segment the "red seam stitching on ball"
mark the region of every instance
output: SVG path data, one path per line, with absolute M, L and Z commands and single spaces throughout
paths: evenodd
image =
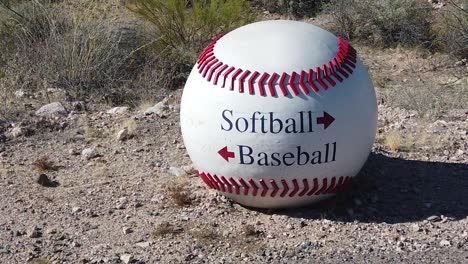
M 244 178 L 240 178 L 238 179 L 244 189 L 244 195 L 248 195 L 249 190 L 249 186 L 247 184 L 243 179 Z
M 239 92 L 242 93 L 244 92 L 244 81 L 246 78 L 251 72 L 249 70 L 245 70 L 243 74 L 240 76 L 238 81 L 239 83 Z
M 233 74 L 231 78 L 232 78 L 231 81 L 231 85 L 230 90 L 234 90 L 234 86 L 235 80 L 237 77 L 242 71 L 242 69 L 237 69 Z
M 304 80 L 306 73 L 305 71 L 301 71 L 299 78 L 299 85 L 305 94 L 309 94 L 309 90 L 306 85 L 305 86 Z
M 235 189 L 236 194 L 239 195 L 240 193 L 240 187 L 235 180 L 231 177 L 230 176 L 229 180 L 234 187 Z
M 318 87 L 313 83 L 313 78 L 312 80 L 313 75 L 313 71 L 311 68 L 309 71 L 307 80 L 312 89 L 315 93 L 318 93 L 319 91 Z
M 226 81 L 227 77 L 231 72 L 235 70 L 235 69 L 236 68 L 231 66 L 226 72 L 226 73 L 223 74 L 223 83 L 222 88 L 226 87 L 225 86 Z
M 297 74 L 296 72 L 292 72 L 288 83 L 291 88 L 291 89 L 296 97 L 299 93 L 299 92 L 294 82 L 295 82 L 295 78 Z
M 283 190 L 280 195 L 280 197 L 282 197 L 286 196 L 286 195 L 289 191 L 289 187 L 287 183 L 283 178 L 281 181 L 281 182 L 283 186 Z
M 319 182 L 318 184 L 318 180 L 319 179 L 315 178 L 313 180 L 313 186 L 311 190 L 307 193 L 307 196 L 310 196 L 314 194 L 318 188 Z
M 279 190 L 279 189 L 274 179 L 272 179 L 271 178 L 270 183 L 272 186 L 273 191 L 270 195 L 271 197 L 275 197 L 277 193 Z
M 249 179 L 249 181 L 248 181 L 250 185 L 251 185 L 253 190 L 252 195 L 255 196 L 256 196 L 259 188 L 257 186 L 253 180 L 254 179 Z
M 230 66 L 227 65 L 223 65 L 217 73 L 216 73 L 214 81 L 214 85 L 217 85 L 218 81 L 218 80 L 220 76 L 223 72 L 224 71 Z
M 299 190 L 299 186 L 297 180 L 298 179 L 294 179 L 292 180 L 294 188 L 292 192 L 289 195 L 289 197 L 293 197 Z
M 262 186 L 263 189 L 261 195 L 263 197 L 265 197 L 269 189 L 268 188 L 268 187 L 265 182 L 264 179 L 260 179 L 259 181 Z
M 196 172 L 209 188 L 228 193 L 233 193 L 246 196 L 248 195 L 257 196 L 260 189 L 261 191 L 260 196 L 265 197 L 271 189 L 270 197 L 301 197 L 307 194 L 307 196 L 318 195 L 323 195 L 341 192 L 351 184 L 352 177 L 346 176 L 322 178 L 321 183 L 318 178 L 308 179 L 306 178 L 302 179 L 302 191 L 297 179 L 291 179 L 290 181 L 283 179 L 280 180 L 282 188 L 280 189 L 277 183 L 274 179 L 268 179 L 269 186 L 264 178 L 257 181 L 251 178 L 247 180 L 241 177 L 238 177 L 238 182 L 231 177 L 227 179 L 223 176 L 213 175 L 199 171 Z M 309 179 L 312 183 L 314 187 L 310 188 Z M 252 192 L 248 191 L 252 188 Z M 242 187 L 243 192 L 240 191 Z M 290 186 L 293 186 L 292 190 Z
M 260 96 L 266 96 L 264 82 L 266 81 L 270 92 L 270 96 L 277 96 L 273 82 L 280 75 L 280 79 L 277 84 L 284 96 L 288 96 L 287 86 L 291 89 L 292 94 L 298 97 L 299 93 L 298 85 L 305 94 L 309 94 L 309 87 L 318 94 L 319 90 L 313 81 L 316 81 L 325 91 L 329 88 L 328 84 L 335 87 L 337 81 L 342 82 L 352 74 L 357 62 L 357 55 L 356 50 L 343 39 L 338 37 L 338 44 L 337 53 L 326 63 L 315 68 L 315 80 L 313 77 L 314 69 L 302 69 L 300 73 L 292 72 L 290 76 L 286 73 L 271 73 L 264 72 L 258 81 L 259 92 Z M 231 85 L 230 90 L 234 90 L 234 84 L 238 76 L 242 73 L 238 80 L 239 84 L 239 92 L 244 93 L 244 83 L 251 72 L 250 70 L 241 70 L 231 66 L 230 68 L 218 59 L 215 54 L 215 47 L 217 42 L 224 35 L 221 35 L 213 40 L 201 53 L 197 60 L 197 67 L 200 74 L 210 82 L 213 78 L 213 84 L 217 86 L 219 77 L 223 74 L 223 83 L 221 87 L 225 87 L 227 79 L 231 79 Z M 249 95 L 255 95 L 255 81 L 260 73 L 256 71 L 247 80 L 249 87 Z M 288 83 L 284 84 L 286 77 L 289 77 Z M 296 81 L 296 75 L 300 75 L 297 82 Z M 228 75 L 236 70 L 231 76 Z
M 268 73 L 264 72 L 260 78 L 258 85 L 259 89 L 259 92 L 261 96 L 265 96 L 265 94 L 264 81 L 269 77 Z
M 285 73 L 283 73 L 280 78 L 279 83 L 280 88 L 284 96 L 287 96 L 287 90 L 284 84 L 285 78 L 286 80 L 287 74 Z
M 271 96 L 276 96 L 275 87 L 274 89 L 273 83 L 275 79 L 276 79 L 278 75 L 279 76 L 277 73 L 273 73 L 273 75 L 271 75 L 269 81 L 268 80 L 268 85 Z
M 248 83 L 249 89 L 249 94 L 254 94 L 254 86 L 253 82 L 257 77 L 259 74 L 256 70 L 251 76 L 249 79 Z
M 219 62 L 213 66 L 214 67 L 210 69 L 208 79 L 207 77 L 208 82 L 211 82 L 212 77 L 214 73 L 217 69 L 223 65 L 223 63 L 221 62 Z

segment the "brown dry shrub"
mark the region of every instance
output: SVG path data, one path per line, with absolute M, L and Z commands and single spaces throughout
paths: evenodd
M 52 161 L 46 156 L 44 156 L 34 161 L 32 165 L 39 171 L 41 172 L 48 171 L 56 171 L 58 170 L 58 166 L 55 165 L 53 161 Z

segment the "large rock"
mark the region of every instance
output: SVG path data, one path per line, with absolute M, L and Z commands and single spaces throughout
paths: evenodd
M 112 115 L 118 114 L 122 114 L 127 112 L 128 111 L 128 107 L 115 107 L 113 108 L 108 110 L 107 113 L 110 114 L 114 114 Z
M 97 152 L 95 147 L 91 147 L 93 148 L 87 148 L 83 149 L 81 153 L 82 157 L 88 160 L 98 157 L 100 155 Z
M 152 107 L 148 108 L 144 113 L 147 115 L 154 114 L 158 115 L 160 117 L 165 117 L 169 115 L 169 107 L 165 101 L 163 101 L 158 103 Z
M 67 114 L 67 112 L 63 105 L 59 102 L 54 102 L 43 106 L 36 111 L 35 114 L 39 116 L 66 116 Z

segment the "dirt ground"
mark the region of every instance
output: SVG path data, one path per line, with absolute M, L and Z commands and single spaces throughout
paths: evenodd
M 82 102 L 63 102 L 68 113 L 61 117 L 37 117 L 34 113 L 39 107 L 32 97 L 23 97 L 20 103 L 29 105 L 24 116 L 17 120 L 0 120 L 0 263 L 220 263 L 468 263 L 468 105 L 464 98 L 468 86 L 466 62 L 456 64 L 443 56 L 422 54 L 415 51 L 372 49 L 358 46 L 357 50 L 370 71 L 378 93 L 379 111 L 378 133 L 371 155 L 349 190 L 333 198 L 313 206 L 283 210 L 258 210 L 241 206 L 208 189 L 194 172 L 182 141 L 179 124 L 180 90 L 169 92 L 164 101 L 168 107 L 163 114 L 146 114 L 140 109 L 128 109 L 116 114 L 106 113 L 112 107 Z M 450 96 L 457 107 L 447 106 L 447 97 L 443 106 L 429 104 L 428 97 L 437 95 L 427 93 L 425 89 L 432 86 L 457 91 Z M 124 126 L 127 130 L 124 140 L 115 139 Z

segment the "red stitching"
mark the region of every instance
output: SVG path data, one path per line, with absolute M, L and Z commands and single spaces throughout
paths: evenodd
M 228 65 L 223 65 L 220 70 L 216 73 L 215 77 L 214 84 L 217 85 L 219 77 L 220 77 L 221 73 L 229 67 Z
M 283 73 L 280 78 L 279 83 L 280 88 L 284 96 L 287 96 L 287 91 L 285 85 L 284 87 L 284 82 L 287 76 L 287 74 L 285 73 Z
M 268 73 L 265 72 L 260 78 L 258 85 L 260 94 L 261 96 L 265 96 L 264 82 L 268 77 L 269 76 Z
M 269 81 L 268 80 L 268 85 L 271 96 L 276 96 L 275 87 L 274 89 L 273 83 L 275 79 L 276 79 L 278 75 L 279 76 L 277 73 L 273 73 L 272 77 L 271 75 Z
M 280 195 L 280 197 L 282 197 L 287 196 L 285 195 L 289 192 L 289 188 L 287 182 L 283 179 L 282 178 L 281 182 L 283 186 L 283 190 Z
M 240 76 L 239 81 L 239 92 L 242 93 L 244 92 L 244 88 L 243 86 L 245 78 L 251 73 L 249 70 L 247 70 Z
M 202 76 L 205 77 L 211 67 L 219 61 L 220 60 L 216 59 L 212 61 L 206 65 L 204 70 Z
M 298 179 L 294 179 L 292 180 L 294 187 L 293 191 L 289 194 L 289 197 L 293 197 L 299 190 L 299 186 L 297 180 Z
M 219 78 L 223 73 L 223 83 L 220 87 L 224 88 L 229 77 L 231 84 L 230 90 L 234 90 L 234 84 L 236 80 L 239 82 L 239 93 L 244 93 L 244 82 L 247 81 L 249 88 L 249 95 L 255 95 L 255 80 L 261 75 L 257 82 L 260 96 L 266 96 L 264 82 L 267 82 L 270 96 L 276 97 L 276 92 L 274 82 L 279 75 L 280 78 L 277 84 L 279 87 L 283 96 L 288 96 L 288 86 L 294 96 L 299 96 L 299 87 L 305 94 L 309 94 L 309 86 L 314 92 L 318 93 L 319 89 L 314 82 L 315 81 L 325 90 L 336 85 L 336 81 L 342 82 L 351 75 L 356 66 L 357 60 L 356 50 L 343 39 L 338 36 L 338 46 L 337 53 L 328 62 L 313 69 L 304 69 L 299 72 L 292 72 L 290 76 L 286 73 L 269 73 L 265 72 L 261 73 L 255 71 L 251 74 L 250 70 L 243 70 L 232 66 L 230 67 L 216 57 L 215 52 L 215 48 L 217 41 L 223 36 L 219 36 L 210 43 L 202 52 L 197 60 L 197 67 L 200 74 L 209 82 L 213 82 L 214 85 L 218 85 Z M 300 75 L 298 79 L 296 82 L 296 75 Z M 290 77 L 286 84 L 285 82 L 288 77 Z M 250 78 L 246 79 L 250 74 Z M 230 76 L 233 71 L 235 72 Z
M 275 181 L 276 180 L 271 179 L 270 182 L 271 186 L 272 184 L 273 191 L 270 195 L 271 197 L 275 197 L 276 195 L 279 190 L 279 189 Z
M 309 90 L 305 84 L 304 82 L 304 78 L 306 74 L 306 72 L 305 71 L 301 71 L 299 79 L 299 84 L 301 88 L 305 94 L 309 94 Z
M 249 179 L 249 183 L 252 187 L 253 188 L 253 192 L 252 195 L 255 196 L 257 195 L 257 192 L 259 188 L 257 186 L 253 180 L 254 179 Z
M 262 197 L 265 197 L 268 191 L 268 187 L 263 179 L 260 179 L 259 181 L 262 186 L 263 190 L 261 194 Z
M 241 69 L 238 69 L 233 73 L 231 81 L 231 86 L 230 90 L 233 90 L 234 88 L 234 82 L 236 78 L 242 71 Z
M 323 65 L 321 71 L 322 69 L 323 74 L 324 72 L 324 77 L 332 86 L 332 87 L 336 86 L 336 84 L 330 77 L 327 70 L 329 68 L 325 65 Z
M 299 93 L 298 90 L 294 83 L 295 82 L 295 78 L 297 74 L 296 72 L 292 72 L 289 80 L 289 83 L 288 83 L 291 88 L 291 89 L 296 97 Z
M 300 198 L 301 197 L 307 193 L 309 189 L 309 185 L 307 179 L 303 179 L 304 188 L 302 192 L 300 193 L 299 194 Z
M 248 83 L 249 85 L 249 92 L 250 94 L 254 94 L 254 87 L 253 82 L 259 74 L 256 70 L 251 76 L 249 79 Z
M 207 80 L 210 82 L 214 73 L 217 69 L 223 65 L 223 63 L 221 62 L 219 62 L 212 67 L 214 68 L 211 68 L 209 75 Z
M 320 195 L 331 194 L 341 192 L 351 184 L 352 177 L 346 176 L 323 178 L 320 183 L 319 178 L 310 179 L 306 178 L 302 179 L 302 186 L 299 185 L 299 179 L 294 179 L 290 180 L 282 179 L 279 181 L 282 188 L 279 187 L 275 179 L 263 179 L 255 180 L 251 178 L 245 179 L 241 177 L 237 178 L 237 181 L 230 177 L 227 180 L 226 177 L 197 171 L 200 177 L 205 183 L 210 188 L 218 190 L 222 192 L 231 193 L 247 196 L 248 195 L 257 196 L 261 190 L 260 196 L 265 197 L 270 191 L 270 197 L 276 197 L 278 196 L 282 198 L 288 197 Z M 241 193 L 241 187 L 243 190 Z
M 309 84 L 315 93 L 318 93 L 319 91 L 318 87 L 314 84 L 312 78 L 313 74 L 313 70 L 311 69 L 310 68 L 307 80 Z
M 242 178 L 239 178 L 239 181 L 244 189 L 244 195 L 248 195 L 249 189 L 249 187 L 246 183 Z
M 226 81 L 227 77 L 231 72 L 235 70 L 235 68 L 231 66 L 223 76 L 223 83 L 222 88 L 226 87 L 225 86 Z
M 229 180 L 234 187 L 235 189 L 236 194 L 239 195 L 240 193 L 240 187 L 235 180 L 231 177 L 230 176 Z
M 316 72 L 316 78 L 317 82 L 321 85 L 324 90 L 327 90 L 328 88 L 328 87 L 323 81 L 321 76 L 321 74 L 322 76 L 320 67 L 316 67 L 315 74 Z

